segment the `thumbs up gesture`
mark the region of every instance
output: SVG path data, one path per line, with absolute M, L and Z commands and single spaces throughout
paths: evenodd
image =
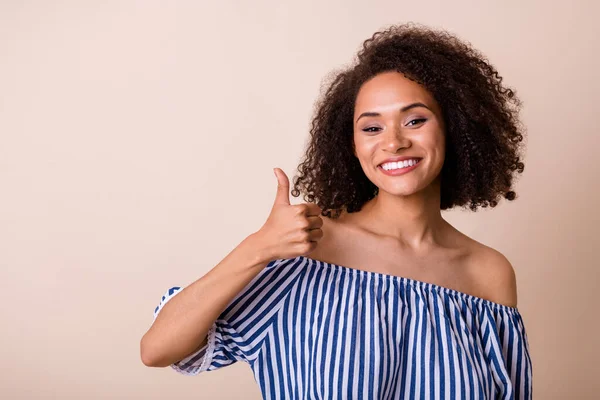
M 312 252 L 323 235 L 321 228 L 323 224 L 321 217 L 321 208 L 315 204 L 309 203 L 291 205 L 289 195 L 289 180 L 285 172 L 278 168 L 274 169 L 278 183 L 277 190 L 273 206 L 267 220 L 258 232 L 271 260 L 277 259 L 292 258 Z

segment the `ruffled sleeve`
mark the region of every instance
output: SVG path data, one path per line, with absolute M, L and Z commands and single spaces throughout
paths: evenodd
M 482 323 L 481 327 L 483 350 L 491 369 L 496 388 L 499 393 L 497 398 L 508 399 L 532 399 L 532 364 L 527 335 L 522 317 L 517 308 L 502 306 L 490 307 L 484 305 L 482 312 Z
M 290 290 L 293 284 L 295 277 L 293 269 L 287 268 L 278 268 L 283 260 L 273 260 L 234 298 L 213 324 L 208 333 L 208 339 L 206 345 L 183 359 L 170 365 L 178 372 L 188 375 L 196 375 L 201 372 L 215 370 L 232 364 L 238 361 L 250 362 L 255 359 L 265 337 L 268 329 Z M 163 296 L 154 311 L 154 321 L 165 304 L 181 291 L 181 287 L 173 286 Z

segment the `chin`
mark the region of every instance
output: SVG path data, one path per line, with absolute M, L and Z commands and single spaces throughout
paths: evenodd
M 394 185 L 395 184 L 388 184 L 391 182 L 385 182 L 387 184 L 377 185 L 380 193 L 383 192 L 393 196 L 400 196 L 404 197 L 414 195 L 425 190 L 426 188 L 430 186 L 432 182 L 425 182 L 421 180 L 406 180 L 403 182 L 398 182 Z
M 378 194 L 384 193 L 391 196 L 398 197 L 408 197 L 416 194 L 419 193 L 419 190 L 390 190 L 380 189 Z

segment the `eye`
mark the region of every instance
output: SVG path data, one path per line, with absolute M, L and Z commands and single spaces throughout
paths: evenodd
M 423 123 L 428 120 L 424 118 L 418 118 L 420 119 L 415 119 L 408 122 L 407 126 L 414 126 L 421 123 Z M 413 123 L 414 121 L 414 125 Z
M 373 126 L 375 127 L 371 127 L 363 128 L 362 131 L 367 132 L 377 132 L 381 130 L 381 128 L 377 127 Z

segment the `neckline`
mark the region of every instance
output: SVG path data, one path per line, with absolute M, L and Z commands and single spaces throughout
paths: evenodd
M 366 276 L 376 277 L 382 279 L 395 280 L 403 283 L 425 288 L 432 289 L 450 294 L 478 303 L 486 304 L 491 307 L 494 307 L 517 313 L 519 312 L 518 307 L 514 307 L 496 302 L 480 297 L 436 284 L 409 278 L 401 276 L 362 270 L 323 261 L 304 256 L 298 256 L 297 259 L 304 259 L 317 265 L 321 264 L 329 267 L 350 273 L 354 273 Z

